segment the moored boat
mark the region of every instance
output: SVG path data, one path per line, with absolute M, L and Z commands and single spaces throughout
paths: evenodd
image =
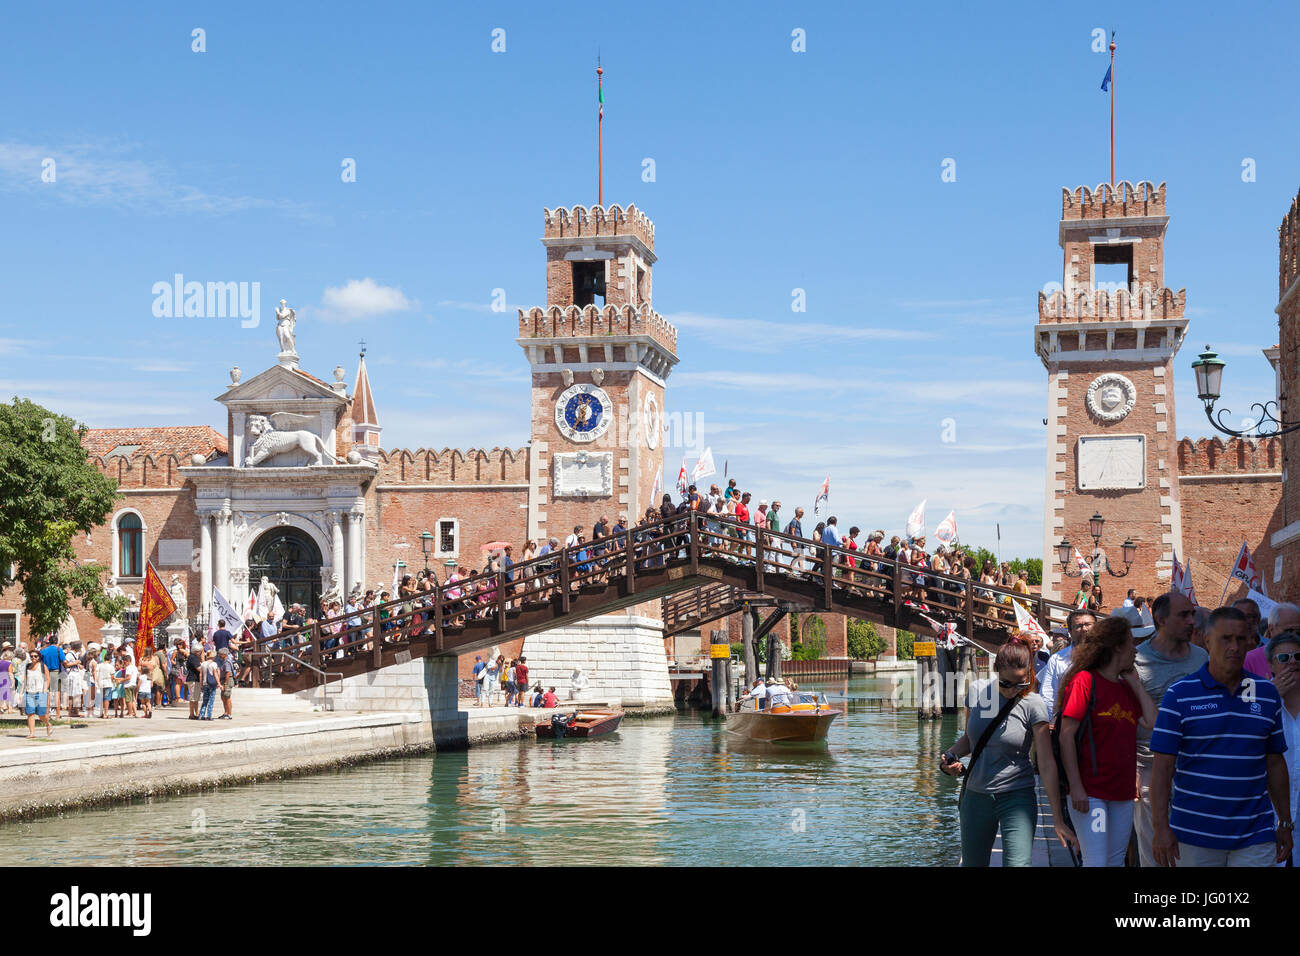
M 618 728 L 625 713 L 620 710 L 579 710 L 568 713 L 553 714 L 549 720 L 537 722 L 535 730 L 538 738 L 560 739 L 567 737 L 585 738 L 605 735 L 611 733 Z
M 832 723 L 843 712 L 832 708 L 815 694 L 799 692 L 792 704 L 780 704 L 764 710 L 756 709 L 753 701 L 746 701 L 741 710 L 725 715 L 725 730 L 752 740 L 770 742 L 813 742 L 825 740 Z

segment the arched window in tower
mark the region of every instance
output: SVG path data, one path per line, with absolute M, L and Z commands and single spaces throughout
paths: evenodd
M 120 517 L 117 524 L 118 538 L 118 577 L 142 577 L 144 573 L 143 566 L 143 527 L 140 517 L 133 513 L 126 513 Z

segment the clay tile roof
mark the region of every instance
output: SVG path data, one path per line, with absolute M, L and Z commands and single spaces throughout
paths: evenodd
M 304 371 L 300 368 L 295 367 L 291 370 L 327 388 L 332 388 L 333 386 L 329 383 L 311 374 Z
M 377 417 L 363 354 L 360 361 L 354 393 L 352 416 L 354 424 L 363 424 L 378 425 Z
M 120 446 L 125 446 L 122 452 L 131 457 L 149 455 L 155 456 L 173 454 L 185 465 L 194 453 L 210 456 L 213 452 L 227 454 L 227 438 L 208 425 L 191 426 L 89 429 L 83 440 L 83 445 L 92 456 L 104 457 Z

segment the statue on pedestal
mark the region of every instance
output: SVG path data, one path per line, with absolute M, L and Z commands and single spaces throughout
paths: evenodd
M 169 593 L 176 605 L 175 615 L 177 620 L 185 622 L 188 618 L 187 597 L 185 588 L 178 575 L 173 573 L 168 589 Z
M 286 300 L 281 299 L 279 306 L 275 311 L 276 323 L 276 331 L 282 354 L 296 356 L 295 339 L 296 311 L 287 306 Z

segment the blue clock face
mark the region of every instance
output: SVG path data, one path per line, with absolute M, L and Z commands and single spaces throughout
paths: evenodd
M 572 396 L 565 405 L 563 413 L 565 423 L 576 432 L 583 434 L 594 431 L 600 423 L 605 410 L 599 398 L 594 395 L 581 393 Z

